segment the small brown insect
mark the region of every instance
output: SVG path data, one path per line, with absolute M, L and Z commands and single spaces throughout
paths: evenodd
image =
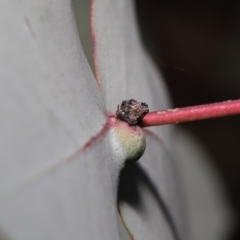
M 121 103 L 121 105 L 118 105 L 117 111 L 116 114 L 116 118 L 122 121 L 126 122 L 131 126 L 135 126 L 139 124 L 143 118 L 149 111 L 148 105 L 145 103 L 135 101 L 137 100 L 131 99 L 130 100 L 126 100 Z

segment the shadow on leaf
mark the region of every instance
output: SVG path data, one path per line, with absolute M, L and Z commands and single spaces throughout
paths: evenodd
M 0 240 L 12 240 L 10 238 L 6 233 L 6 232 L 1 229 L 0 230 Z
M 118 205 L 124 202 L 131 206 L 135 211 L 144 211 L 145 205 L 141 197 L 141 185 L 147 188 L 156 200 L 160 209 L 169 225 L 172 231 L 173 235 L 176 240 L 180 240 L 180 238 L 176 228 L 175 224 L 171 215 L 164 201 L 151 179 L 142 167 L 137 163 L 127 163 L 120 173 L 119 187 L 118 192 Z

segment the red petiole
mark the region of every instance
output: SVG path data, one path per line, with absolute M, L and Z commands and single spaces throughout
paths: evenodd
M 170 109 L 162 111 L 151 112 L 147 114 L 142 120 L 140 124 L 141 127 L 146 127 L 162 125 L 167 124 L 172 124 L 185 122 L 201 120 L 206 119 L 215 118 L 240 114 L 240 100 L 231 100 L 223 102 L 195 106 L 180 108 Z

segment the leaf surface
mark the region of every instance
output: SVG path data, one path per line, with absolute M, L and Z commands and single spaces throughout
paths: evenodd
M 11 239 L 107 239 L 112 240 L 118 238 L 114 192 L 116 192 L 113 179 L 112 152 L 109 146 L 106 132 L 101 132 L 106 123 L 105 110 L 101 95 L 80 44 L 70 2 L 62 0 L 54 1 L 45 0 L 41 1 L 35 0 L 30 2 L 26 1 L 4 1 L 0 3 L 0 33 L 1 37 L 0 76 L 1 85 L 0 92 L 1 97 L 0 108 L 1 113 L 0 128 L 1 141 L 0 148 L 0 235 L 5 235 Z M 90 144 L 94 137 L 99 136 L 99 141 Z
M 24 1 L 7 1 L 0 3 L 0 32 L 1 36 L 0 77 L 1 84 L 0 93 L 2 100 L 0 104 L 1 115 L 0 126 L 1 139 L 0 150 L 0 239 L 4 234 L 11 239 L 61 239 L 122 240 L 129 237 L 118 220 L 116 203 L 119 163 L 108 132 L 105 111 L 114 112 L 117 105 L 126 98 L 135 98 L 148 103 L 151 108 L 166 108 L 168 104 L 166 91 L 151 61 L 141 46 L 136 26 L 132 3 L 128 1 L 120 1 L 98 0 L 94 2 L 95 11 L 93 16 L 96 40 L 96 57 L 100 83 L 100 91 L 87 62 L 79 41 L 70 2 L 62 0 Z M 139 164 L 133 165 L 137 178 L 138 196 L 142 206 L 130 205 L 126 198 L 121 199 L 120 205 L 123 221 L 136 239 L 179 239 L 188 239 L 184 235 L 185 220 L 182 211 L 181 196 L 175 169 L 175 165 L 170 148 L 171 144 L 170 127 L 154 128 L 154 134 L 147 132 L 147 151 Z
M 97 0 L 93 0 L 93 28 L 96 48 L 95 65 L 105 103 L 108 111 L 112 112 L 116 112 L 116 106 L 126 99 L 135 99 L 139 101 L 148 103 L 151 110 L 164 109 L 168 108 L 169 104 L 167 93 L 161 77 L 150 58 L 144 49 L 140 40 L 134 9 L 133 2 L 128 0 L 123 1 Z M 181 189 L 173 156 L 171 134 L 171 128 L 166 126 L 151 129 L 154 133 L 146 131 L 147 141 L 147 149 L 140 161 L 140 163 L 130 167 L 129 174 L 123 173 L 122 182 L 120 180 L 120 187 L 122 190 L 120 196 L 120 210 L 122 214 L 122 218 L 134 239 L 138 240 L 153 239 L 187 239 L 186 222 L 181 193 Z M 131 191 L 136 192 L 136 195 L 128 196 Z M 136 181 L 134 185 L 131 187 L 131 181 Z M 122 183 L 125 177 L 127 179 L 126 183 Z M 138 201 L 142 203 L 138 206 Z

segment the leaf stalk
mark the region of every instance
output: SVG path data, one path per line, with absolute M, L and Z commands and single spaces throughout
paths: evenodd
M 160 125 L 180 123 L 201 120 L 215 118 L 236 115 L 240 114 L 240 100 L 230 100 L 222 102 L 201 105 L 181 108 L 169 109 L 161 111 L 149 112 L 142 120 L 140 124 L 141 127 L 159 126 Z

